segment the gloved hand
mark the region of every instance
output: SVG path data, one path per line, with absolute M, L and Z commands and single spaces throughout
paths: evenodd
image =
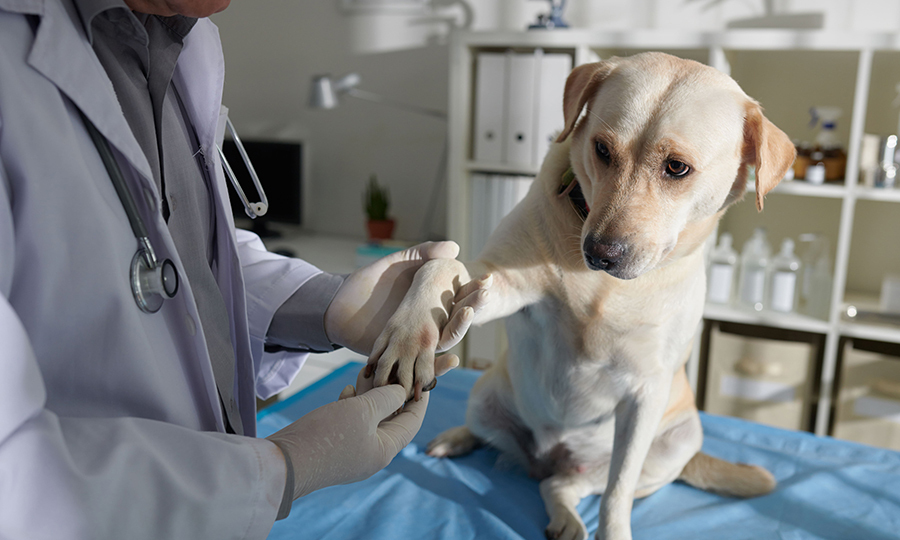
M 376 340 L 408 291 L 418 269 L 428 260 L 441 258 L 453 259 L 458 255 L 459 247 L 456 242 L 427 242 L 387 256 L 352 273 L 342 284 L 325 313 L 325 331 L 329 340 L 366 356 L 371 354 Z M 475 313 L 484 304 L 482 291 L 491 285 L 489 280 L 481 279 L 462 284 L 459 288 L 438 345 L 438 352 L 446 351 L 459 342 L 469 328 Z
M 396 454 L 411 441 L 420 428 L 427 408 L 428 398 L 427 393 L 420 401 L 405 404 L 406 392 L 400 385 L 391 385 L 372 389 L 371 378 L 366 379 L 362 370 L 358 377 L 357 390 L 350 386 L 344 389 L 339 400 L 316 409 L 266 439 L 277 444 L 290 457 L 294 473 L 294 499 L 328 486 L 350 483 L 366 479 L 389 464 Z

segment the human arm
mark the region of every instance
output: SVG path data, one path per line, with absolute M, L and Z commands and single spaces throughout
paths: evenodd
M 408 290 L 417 270 L 428 260 L 456 257 L 458 246 L 451 242 L 427 242 L 387 256 L 345 277 L 333 276 L 316 271 L 307 276 L 293 269 L 294 261 L 277 255 L 256 252 L 264 248 L 258 240 L 242 243 L 242 259 L 262 261 L 251 266 L 252 276 L 247 279 L 249 303 L 252 318 L 255 314 L 267 319 L 268 341 L 300 349 L 307 347 L 312 350 L 330 350 L 336 346 L 345 346 L 366 356 L 370 353 L 376 339 Z M 483 306 L 481 291 L 489 284 L 477 280 L 460 288 L 463 293 L 448 309 L 449 316 L 441 326 L 440 351 L 446 351 L 460 341 L 475 315 Z M 293 271 L 306 280 L 284 302 L 274 314 L 263 314 L 263 299 L 256 301 L 257 290 L 276 289 L 278 282 L 288 279 Z M 286 275 L 272 287 L 264 277 L 264 266 L 269 266 Z M 326 297 L 321 288 L 338 284 Z M 459 362 L 448 357 L 438 361 L 448 363 Z M 265 300 L 273 295 L 266 293 Z
M 0 158 L 0 369 L 0 485 L 0 538 L 134 539 L 183 538 L 264 538 L 271 527 L 284 484 L 284 467 L 276 447 L 267 441 L 199 431 L 190 427 L 191 409 L 183 410 L 183 416 L 166 421 L 149 417 L 176 414 L 179 408 L 163 405 L 161 396 L 149 395 L 143 377 L 127 382 L 118 375 L 135 366 L 126 355 L 147 351 L 117 352 L 117 332 L 97 330 L 102 326 L 67 318 L 66 327 L 81 328 L 107 338 L 96 355 L 86 353 L 82 346 L 59 335 L 69 346 L 64 356 L 48 357 L 46 339 L 31 339 L 37 325 L 45 325 L 45 317 L 37 317 L 22 283 L 35 280 L 37 271 L 49 287 L 57 281 L 51 268 L 34 266 L 32 235 L 46 236 L 20 212 L 12 212 L 10 185 L 5 181 L 3 164 Z M 115 281 L 103 280 L 98 305 L 114 304 Z M 87 271 L 74 274 L 68 269 L 67 282 L 93 286 Z M 138 372 L 145 377 L 165 372 L 164 366 L 141 362 L 148 369 Z M 139 314 L 127 289 L 121 305 Z M 90 304 L 79 304 L 84 319 L 93 320 Z M 55 307 L 64 313 L 69 298 L 60 294 Z M 132 328 L 134 336 L 142 334 L 147 328 Z M 177 386 L 178 380 L 164 379 L 166 385 Z

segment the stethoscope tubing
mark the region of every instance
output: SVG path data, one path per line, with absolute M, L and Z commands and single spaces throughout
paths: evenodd
M 148 252 L 155 262 L 155 254 L 149 241 L 149 236 L 146 227 L 141 219 L 137 205 L 128 187 L 120 169 L 105 138 L 91 121 L 79 110 L 81 117 L 110 177 L 119 198 L 122 203 L 134 235 L 138 242 L 145 246 Z
M 106 139 L 80 109 L 79 114 L 116 190 L 138 245 L 137 251 L 132 259 L 129 277 L 133 294 L 138 307 L 146 313 L 154 313 L 160 309 L 165 298 L 174 298 L 179 285 L 179 276 L 175 266 L 170 259 L 159 261 L 151 243 L 146 225 L 141 218 L 138 207 L 119 166 Z M 226 116 L 226 126 L 232 136 L 261 199 L 260 203 L 251 203 L 246 196 L 224 155 L 221 148 L 217 147 L 226 174 L 241 198 L 247 214 L 252 218 L 264 215 L 268 208 L 267 198 L 254 168 L 230 120 Z
M 92 122 L 79 110 L 80 115 L 91 139 L 94 144 L 112 182 L 125 212 L 138 246 L 130 266 L 129 280 L 136 304 L 144 313 L 154 313 L 160 309 L 165 298 L 174 298 L 179 286 L 179 276 L 175 266 L 169 258 L 159 263 L 149 237 L 148 231 L 140 215 L 139 210 L 118 164 L 107 141 Z

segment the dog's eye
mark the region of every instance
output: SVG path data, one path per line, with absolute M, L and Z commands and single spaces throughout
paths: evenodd
M 606 163 L 609 164 L 611 158 L 609 150 L 607 146 L 603 143 L 598 141 L 595 145 L 595 150 L 598 156 L 602 160 Z
M 682 178 L 686 176 L 691 171 L 690 167 L 686 164 L 680 161 L 672 160 L 667 163 L 666 168 L 666 174 L 674 178 Z

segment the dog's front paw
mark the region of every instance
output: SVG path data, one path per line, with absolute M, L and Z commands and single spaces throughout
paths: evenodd
M 374 385 L 399 384 L 405 388 L 409 398 L 418 400 L 422 391 L 429 391 L 436 384 L 435 372 L 435 352 L 439 338 L 441 320 L 434 320 L 442 316 L 436 313 L 431 316 L 419 316 L 414 314 L 415 311 L 401 308 L 393 316 L 376 342 L 373 352 L 368 361 L 368 375 L 374 374 Z
M 587 530 L 582 520 L 578 514 L 567 508 L 560 508 L 552 517 L 549 525 L 545 530 L 545 536 L 551 540 L 586 540 L 588 536 Z

